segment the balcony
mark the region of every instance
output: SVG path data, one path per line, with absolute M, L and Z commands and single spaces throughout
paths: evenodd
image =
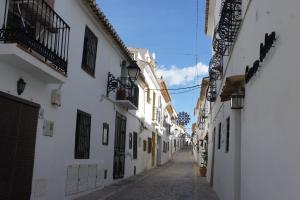
M 116 90 L 116 103 L 128 109 L 129 110 L 138 110 L 139 94 L 139 89 L 137 85 L 136 85 L 132 82 L 128 81 L 128 83 L 120 84 L 120 85 Z M 123 82 L 128 78 L 122 78 Z
M 153 124 L 159 126 L 160 124 L 161 126 L 163 122 L 162 109 L 161 107 L 154 107 L 152 111 L 153 112 L 152 115 L 152 122 Z
M 135 86 L 132 88 L 123 88 L 121 87 L 117 89 L 116 98 L 116 103 L 117 103 L 123 107 L 127 108 L 129 110 L 138 110 L 138 88 L 139 87 Z
M 6 58 L 10 55 L 15 55 L 10 60 L 14 64 L 12 60 L 16 58 L 23 60 L 32 67 L 31 72 L 40 75 L 44 75 L 48 76 L 49 81 L 55 81 L 53 76 L 67 76 L 68 54 L 69 38 L 70 28 L 58 14 L 43 0 L 5 0 L 5 6 L 1 8 L 1 13 L 5 14 L 0 20 L 3 24 L 0 30 L 0 40 L 5 44 L 1 44 L 0 54 L 1 58 Z M 29 54 L 37 58 L 40 63 L 37 63 L 31 59 L 27 59 Z M 7 47 L 11 47 L 11 52 L 7 52 Z M 60 74 L 51 72 L 55 70 Z M 23 53 L 18 52 L 21 49 Z M 45 69 L 46 67 L 50 69 Z

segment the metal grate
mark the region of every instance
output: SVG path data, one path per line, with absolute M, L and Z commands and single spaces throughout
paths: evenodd
M 133 159 L 137 159 L 137 149 L 138 151 L 137 144 L 137 139 L 138 137 L 136 132 L 133 132 Z
M 85 32 L 83 49 L 82 64 L 82 69 L 83 69 L 88 73 L 92 75 L 94 75 L 95 71 L 95 67 L 97 50 L 97 46 L 98 40 L 94 33 L 87 27 L 86 26 Z
M 91 115 L 82 111 L 78 110 L 77 113 L 76 129 L 75 144 L 75 159 L 89 159 L 90 147 L 90 139 L 91 119 Z

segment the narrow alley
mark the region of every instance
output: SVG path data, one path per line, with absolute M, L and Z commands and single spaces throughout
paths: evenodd
M 166 164 L 149 171 L 114 184 L 96 192 L 90 194 L 76 200 L 218 200 L 216 195 L 207 182 L 205 178 L 198 176 L 195 163 L 190 148 L 186 148 L 175 153 L 173 159 Z

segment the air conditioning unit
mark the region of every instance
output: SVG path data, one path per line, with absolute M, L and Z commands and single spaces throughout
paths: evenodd
M 61 91 L 57 89 L 56 90 L 52 90 L 51 97 L 51 101 L 52 105 L 54 105 L 60 107 L 61 105 Z

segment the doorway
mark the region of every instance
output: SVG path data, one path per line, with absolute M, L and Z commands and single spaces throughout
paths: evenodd
M 157 136 L 157 165 L 161 165 L 162 150 L 162 140 L 160 136 Z
M 39 108 L 39 105 L 18 98 L 4 93 L 0 92 L 0 157 L 1 155 L 0 164 L 0 195 L 1 199 L 12 200 L 29 200 L 31 195 L 31 188 L 33 172 L 37 124 Z
M 156 156 L 156 133 L 154 132 L 152 132 L 152 167 L 155 166 Z
M 116 179 L 122 178 L 124 177 L 125 163 L 125 155 L 126 135 L 126 117 L 117 112 L 116 115 L 115 135 L 114 152 L 114 159 L 113 174 L 113 178 Z

